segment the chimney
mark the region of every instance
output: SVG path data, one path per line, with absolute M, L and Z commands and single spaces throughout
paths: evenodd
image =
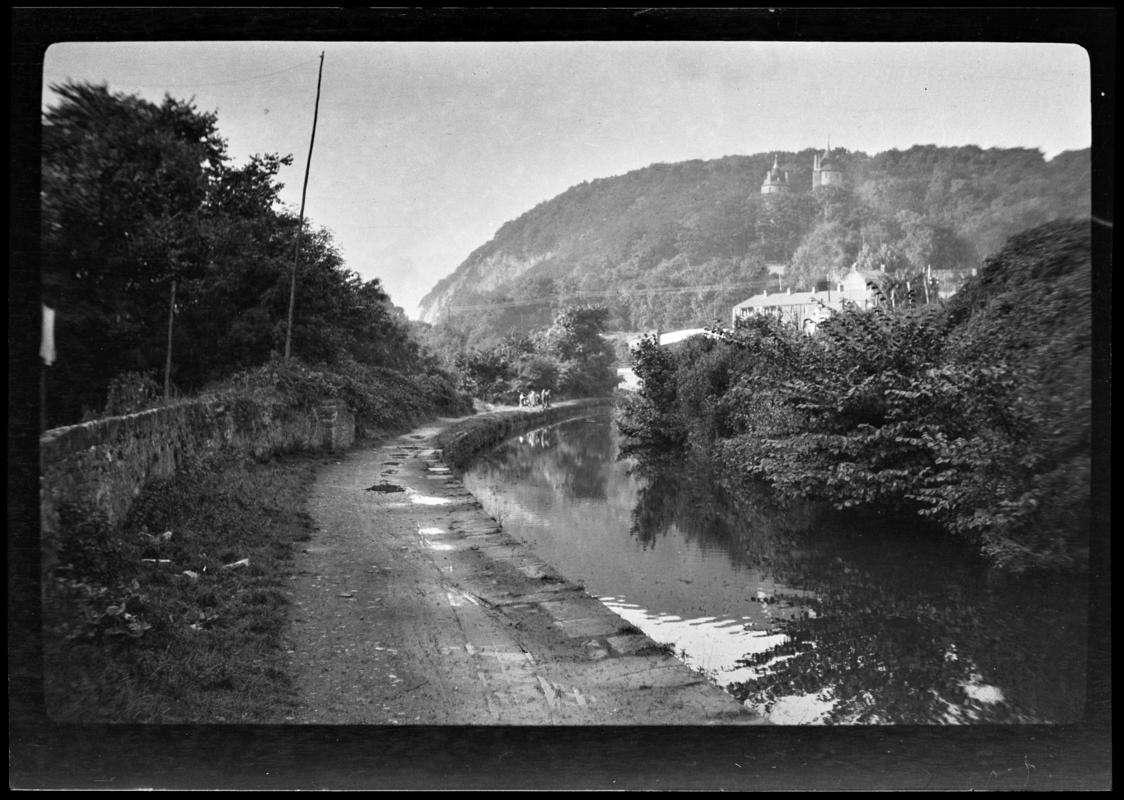
M 787 294 L 790 295 L 791 295 L 791 287 L 788 287 L 787 290 Z

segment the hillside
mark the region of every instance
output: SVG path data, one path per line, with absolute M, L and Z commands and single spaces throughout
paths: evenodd
M 1038 150 L 926 146 L 873 155 L 836 149 L 830 154 L 844 177 L 844 187 L 811 188 L 814 150 L 776 154 L 781 168 L 788 171 L 789 193 L 763 196 L 759 188 L 775 157 L 772 153 L 654 165 L 619 176 L 582 183 L 509 222 L 423 298 L 421 305 L 426 322 L 447 321 L 468 331 L 470 343 L 485 343 L 512 329 L 524 331 L 547 324 L 558 307 L 577 302 L 595 302 L 611 308 L 610 327 L 627 330 L 694 327 L 726 316 L 731 305 L 769 285 L 807 288 L 858 261 L 909 274 L 926 268 L 969 271 L 1012 235 L 1047 221 L 1090 214 L 1090 151 L 1069 151 L 1047 161 Z M 769 275 L 769 264 L 786 264 L 785 278 Z

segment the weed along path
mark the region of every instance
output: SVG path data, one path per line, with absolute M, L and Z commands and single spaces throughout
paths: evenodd
M 298 696 L 290 722 L 322 724 L 548 725 L 553 724 L 721 724 L 758 722 L 737 701 L 674 658 L 505 533 L 466 490 L 436 448 L 438 435 L 457 421 L 445 420 L 415 430 L 372 449 L 351 451 L 320 470 L 308 503 L 315 529 L 308 544 L 296 554 L 290 623 L 286 643 Z

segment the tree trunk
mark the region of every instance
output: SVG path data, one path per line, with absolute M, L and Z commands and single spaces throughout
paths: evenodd
M 166 354 L 166 359 L 164 377 L 164 399 L 167 403 L 170 399 L 170 376 L 172 361 L 172 353 L 174 310 L 176 290 L 176 282 L 174 276 L 171 281 Z

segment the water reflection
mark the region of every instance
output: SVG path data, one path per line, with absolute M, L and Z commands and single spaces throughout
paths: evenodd
M 736 499 L 716 488 L 717 481 L 697 464 L 640 473 L 634 464 L 616 461 L 617 444 L 607 417 L 567 423 L 517 438 L 484 458 L 466 476 L 466 482 L 493 514 L 567 576 L 585 583 L 605 604 L 775 722 L 836 724 L 1006 722 L 1064 722 L 1080 720 L 1084 702 L 1085 587 L 1005 577 L 987 569 L 971 552 L 918 525 L 841 514 L 809 504 L 781 507 L 765 492 L 740 490 Z
M 558 426 L 536 429 L 517 437 L 506 450 L 509 465 L 520 475 L 536 475 L 539 480 L 547 482 L 564 497 L 572 499 L 604 499 L 615 454 L 612 440 L 587 419 L 568 426 L 565 437 L 560 435 Z M 539 450 L 549 450 L 549 457 L 542 457 Z

